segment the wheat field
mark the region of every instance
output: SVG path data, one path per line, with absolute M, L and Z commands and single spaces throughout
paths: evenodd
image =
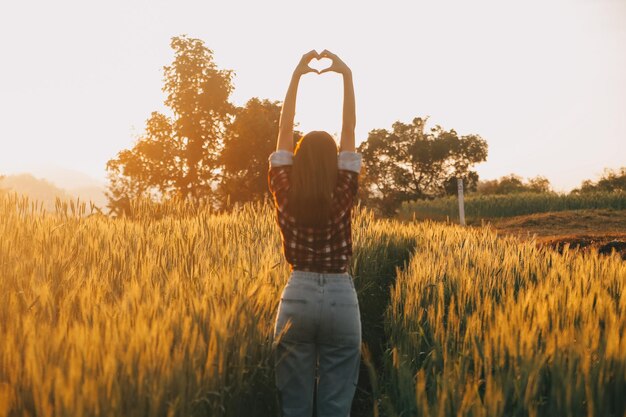
M 272 208 L 265 204 L 245 205 L 228 214 L 214 214 L 205 208 L 137 206 L 134 217 L 117 219 L 88 213 L 84 203 L 59 204 L 58 213 L 45 213 L 39 205 L 14 196 L 0 196 L 0 416 L 278 416 L 272 366 L 272 332 L 278 301 L 288 273 Z M 487 228 L 473 230 L 431 222 L 407 223 L 375 219 L 368 210 L 357 207 L 353 216 L 354 254 L 352 264 L 362 314 L 365 363 L 353 415 L 427 416 L 626 416 L 626 294 L 626 264 L 618 258 L 564 251 L 563 255 L 509 238 L 501 238 Z

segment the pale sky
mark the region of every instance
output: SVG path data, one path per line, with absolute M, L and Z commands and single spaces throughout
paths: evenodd
M 416 116 L 430 116 L 429 123 L 454 129 L 461 134 L 479 134 L 489 143 L 488 161 L 476 167 L 482 180 L 514 173 L 525 177 L 546 176 L 558 191 L 567 191 L 586 179 L 597 179 L 605 168 L 626 167 L 626 0 L 422 1 L 147 1 L 103 1 L 5 1 L 0 9 L 0 173 L 34 172 L 43 167 L 57 166 L 82 172 L 105 182 L 105 163 L 123 149 L 131 147 L 153 109 L 163 111 L 162 68 L 174 59 L 169 38 L 183 34 L 202 39 L 213 52 L 218 67 L 235 70 L 233 102 L 240 106 L 252 97 L 283 100 L 291 74 L 301 55 L 312 49 L 328 49 L 337 54 L 353 69 L 357 104 L 357 144 L 365 140 L 370 129 L 390 128 L 394 121 L 410 122 Z M 296 116 L 302 130 L 340 131 L 342 88 L 339 74 L 305 75 L 300 86 Z

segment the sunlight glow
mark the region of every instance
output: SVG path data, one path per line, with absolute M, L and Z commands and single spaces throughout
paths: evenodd
M 233 102 L 241 106 L 252 97 L 283 100 L 291 73 L 301 55 L 311 49 L 329 49 L 343 58 L 353 70 L 357 105 L 357 144 L 366 139 L 370 129 L 391 128 L 392 122 L 430 115 L 430 122 L 465 134 L 478 133 L 489 142 L 489 158 L 477 170 L 484 180 L 514 173 L 527 177 L 544 174 L 558 190 L 569 190 L 588 178 L 596 178 L 605 167 L 617 168 L 626 164 L 622 148 L 626 130 L 626 4 L 622 1 L 548 1 L 544 2 L 444 1 L 366 3 L 352 1 L 333 4 L 327 1 L 298 4 L 282 1 L 254 2 L 169 2 L 129 3 L 116 0 L 102 5 L 75 1 L 7 3 L 0 19 L 0 43 L 4 57 L 0 72 L 0 116 L 3 122 L 0 173 L 32 171 L 51 164 L 83 172 L 103 182 L 106 161 L 133 144 L 135 136 L 142 132 L 151 110 L 163 110 L 162 67 L 171 63 L 170 37 L 182 34 L 200 38 L 213 50 L 218 67 L 235 70 Z M 336 74 L 306 75 L 300 83 L 296 120 L 303 131 L 324 129 L 335 135 L 341 130 L 341 78 Z

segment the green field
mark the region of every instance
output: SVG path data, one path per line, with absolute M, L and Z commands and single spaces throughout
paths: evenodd
M 272 330 L 280 293 L 289 276 L 272 207 L 248 204 L 234 213 L 215 215 L 207 211 L 172 207 L 162 210 L 140 207 L 135 219 L 114 219 L 99 215 L 84 216 L 84 207 L 67 208 L 57 215 L 43 213 L 26 200 L 0 196 L 0 416 L 278 416 L 272 368 Z M 351 267 L 360 301 L 367 363 L 363 367 L 352 416 L 623 416 L 626 412 L 626 264 L 620 258 L 565 250 L 563 255 L 511 237 L 498 237 L 491 228 L 464 229 L 456 226 L 429 222 L 409 223 L 375 219 L 370 212 L 357 208 L 353 218 L 354 255 Z
M 589 209 L 603 209 L 626 210 L 626 192 L 594 192 L 581 194 L 533 193 L 520 193 L 497 195 L 466 195 L 464 201 L 466 218 L 470 221 L 491 218 L 509 217 L 539 213 Z M 453 219 L 459 219 L 458 199 L 455 195 L 431 200 L 420 200 L 403 203 L 399 211 L 399 217 L 407 219 L 413 218 L 422 219 L 427 218 L 441 220 L 446 218 Z

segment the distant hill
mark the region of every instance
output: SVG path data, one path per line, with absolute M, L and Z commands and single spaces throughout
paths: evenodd
M 53 184 L 43 179 L 39 179 L 30 174 L 24 173 L 25 174 L 10 175 L 0 179 L 0 188 L 10 193 L 14 192 L 18 194 L 27 196 L 29 199 L 43 202 L 45 210 L 54 211 L 55 203 L 57 197 L 63 199 L 69 199 L 72 197 L 66 191 L 57 187 Z
M 72 190 L 80 190 L 93 187 L 95 188 L 99 187 L 104 189 L 105 185 L 102 181 L 98 180 L 83 172 L 54 165 L 45 165 L 26 170 L 36 177 L 45 179 L 60 188 L 71 191 Z
M 27 196 L 29 199 L 43 202 L 43 207 L 48 211 L 54 211 L 55 207 L 55 202 L 57 197 L 65 200 L 80 198 L 80 200 L 86 202 L 91 201 L 97 206 L 101 208 L 105 208 L 107 201 L 104 192 L 104 187 L 96 185 L 88 185 L 68 190 L 58 187 L 47 179 L 37 178 L 31 174 L 27 173 L 22 174 L 8 175 L 0 180 L 0 189 L 6 192 L 14 192 L 18 194 Z M 90 209 L 88 204 L 87 209 Z
M 92 202 L 101 209 L 105 208 L 108 202 L 108 201 L 104 193 L 106 189 L 102 186 L 85 186 L 83 187 L 68 189 L 67 191 L 71 196 L 80 198 L 81 201 L 90 201 Z

